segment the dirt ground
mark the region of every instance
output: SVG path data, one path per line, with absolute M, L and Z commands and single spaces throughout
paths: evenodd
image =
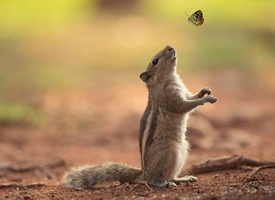
M 198 182 L 181 184 L 176 187 L 168 188 L 157 188 L 152 186 L 152 191 L 144 185 L 123 184 L 115 183 L 90 189 L 65 189 L 62 184 L 62 176 L 70 167 L 85 164 L 96 164 L 111 161 L 127 163 L 140 168 L 140 160 L 138 144 L 138 137 L 139 121 L 147 102 L 147 91 L 143 83 L 130 85 L 127 81 L 127 86 L 123 84 L 105 87 L 100 89 L 94 88 L 85 89 L 81 88 L 57 89 L 47 91 L 41 98 L 41 106 L 47 115 L 46 123 L 41 127 L 24 124 L 0 125 L 0 200 L 7 199 L 137 199 L 247 199 L 275 199 L 275 168 L 261 169 L 250 177 L 253 167 L 221 170 L 207 173 L 193 174 L 198 178 Z M 259 76 L 257 83 L 247 81 L 247 75 L 231 70 L 192 75 L 188 78 L 183 77 L 185 83 L 192 92 L 199 91 L 202 87 L 207 86 L 211 88 L 214 96 L 218 96 L 218 102 L 213 105 L 205 105 L 190 116 L 187 137 L 191 144 L 190 155 L 181 175 L 186 175 L 188 168 L 197 163 L 203 162 L 215 157 L 235 155 L 236 154 L 261 160 L 275 161 L 275 124 L 274 105 L 275 91 L 271 83 L 263 77 Z

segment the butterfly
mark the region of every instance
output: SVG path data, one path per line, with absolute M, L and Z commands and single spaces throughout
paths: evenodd
M 203 24 L 204 22 L 203 14 L 201 10 L 199 10 L 195 12 L 188 18 L 188 21 L 192 23 L 197 26 L 199 26 Z

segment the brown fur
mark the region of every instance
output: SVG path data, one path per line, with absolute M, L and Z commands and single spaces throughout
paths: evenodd
M 145 181 L 153 185 L 161 187 L 166 186 L 177 186 L 171 181 L 193 181 L 198 180 L 192 176 L 180 178 L 176 177 L 179 175 L 188 155 L 189 144 L 185 137 L 187 122 L 189 116 L 189 112 L 196 108 L 196 107 L 205 103 L 215 103 L 218 99 L 210 95 L 212 90 L 205 88 L 193 96 L 181 81 L 176 71 L 176 65 L 177 61 L 175 49 L 171 46 L 167 46 L 161 51 L 153 57 L 145 72 L 140 74 L 140 78 L 145 82 L 149 92 L 147 107 L 141 119 L 139 141 L 141 157 L 142 169 L 133 168 L 124 164 L 112 163 L 100 165 L 88 166 L 74 168 L 64 176 L 65 186 L 72 188 L 76 187 L 87 188 L 97 184 L 102 184 L 108 182 L 115 181 L 126 182 Z

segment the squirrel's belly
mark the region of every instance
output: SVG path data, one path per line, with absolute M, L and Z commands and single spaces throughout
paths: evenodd
M 172 180 L 178 177 L 179 173 L 180 174 L 183 167 L 185 163 L 186 159 L 188 155 L 189 146 L 189 142 L 184 138 L 181 143 L 176 144 L 175 147 L 175 159 L 173 168 L 170 175 L 169 180 Z

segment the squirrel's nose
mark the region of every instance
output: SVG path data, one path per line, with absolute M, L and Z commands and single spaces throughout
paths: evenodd
M 167 45 L 165 49 L 167 49 L 169 51 L 175 51 L 175 50 L 172 46 L 168 45 Z

